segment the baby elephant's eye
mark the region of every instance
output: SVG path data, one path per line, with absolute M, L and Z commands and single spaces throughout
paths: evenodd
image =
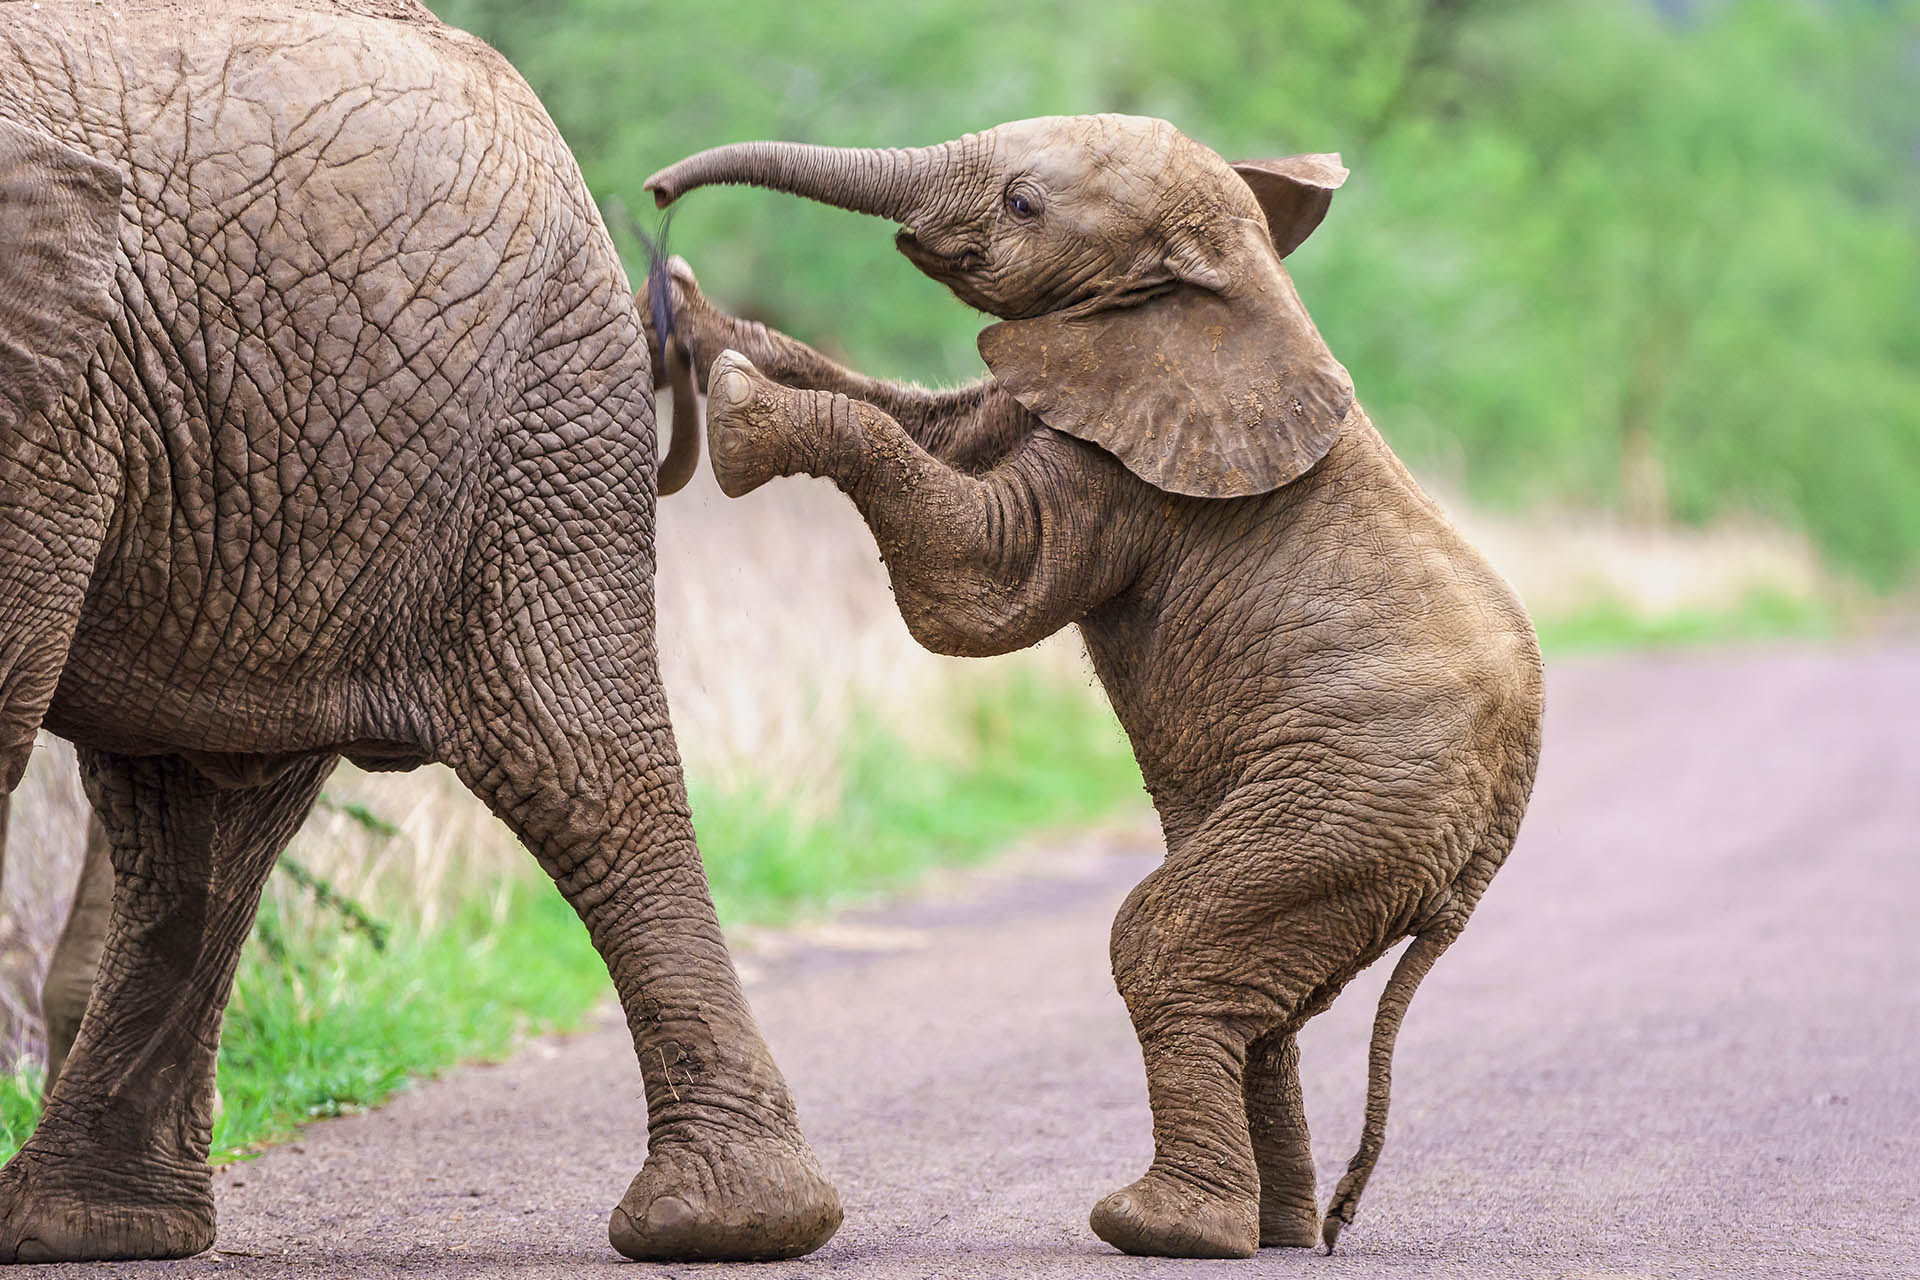
M 1034 206 L 1026 195 L 1013 192 L 1007 195 L 1006 200 L 1007 207 L 1015 214 L 1022 217 L 1031 217 L 1034 213 Z

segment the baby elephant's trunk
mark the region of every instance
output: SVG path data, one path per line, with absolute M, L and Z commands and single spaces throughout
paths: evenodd
M 1389 1104 L 1392 1055 L 1397 1033 L 1415 991 L 1432 966 L 1464 928 L 1466 911 L 1444 914 L 1419 933 L 1399 959 L 1380 998 L 1370 1044 L 1368 1092 L 1361 1143 L 1336 1188 L 1322 1226 L 1323 1240 L 1330 1254 L 1342 1229 L 1352 1221 L 1359 1200 L 1383 1148 Z

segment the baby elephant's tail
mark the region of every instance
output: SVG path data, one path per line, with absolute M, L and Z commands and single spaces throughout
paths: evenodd
M 1392 1054 L 1398 1030 L 1415 991 L 1432 966 L 1463 929 L 1467 911 L 1445 912 L 1419 932 L 1399 959 L 1383 991 L 1377 1011 L 1370 1044 L 1368 1092 L 1361 1143 L 1338 1184 L 1322 1226 L 1323 1240 L 1330 1254 L 1342 1229 L 1352 1221 L 1357 1205 L 1382 1150 L 1389 1105 Z

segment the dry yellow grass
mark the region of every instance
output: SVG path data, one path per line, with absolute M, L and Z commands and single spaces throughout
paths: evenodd
M 57 940 L 77 881 L 88 811 L 70 746 L 44 734 L 13 797 L 4 883 L 0 883 L 0 1071 L 8 1066 L 17 1048 L 28 1042 L 37 1043 L 39 1031 L 38 990 L 48 957 Z
M 1637 525 L 1603 514 L 1573 513 L 1551 518 L 1514 519 L 1495 516 L 1447 502 L 1458 526 L 1509 578 L 1538 619 L 1560 619 L 1601 602 L 1613 603 L 1644 622 L 1685 611 L 1719 613 L 1733 610 L 1757 594 L 1804 601 L 1821 593 L 1827 585 L 1819 560 L 1805 539 L 1764 524 L 1730 522 L 1695 531 Z

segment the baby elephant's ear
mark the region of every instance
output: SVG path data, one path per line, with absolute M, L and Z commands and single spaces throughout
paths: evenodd
M 1258 248 L 1254 269 L 1238 278 L 1229 294 L 1182 282 L 1136 305 L 1077 315 L 1053 314 L 995 324 L 981 333 L 978 347 L 997 380 L 1050 427 L 1102 446 L 1142 479 L 1165 492 L 1216 499 L 1268 493 L 1302 476 L 1329 451 L 1354 400 L 1350 378 L 1326 347 L 1286 275 L 1251 219 L 1245 219 L 1246 234 Z
M 1274 246 L 1283 258 L 1297 248 L 1320 223 L 1329 209 L 1332 192 L 1343 184 L 1349 174 L 1338 153 L 1323 153 L 1235 163 L 1233 168 L 1252 190 L 1265 214 Z

